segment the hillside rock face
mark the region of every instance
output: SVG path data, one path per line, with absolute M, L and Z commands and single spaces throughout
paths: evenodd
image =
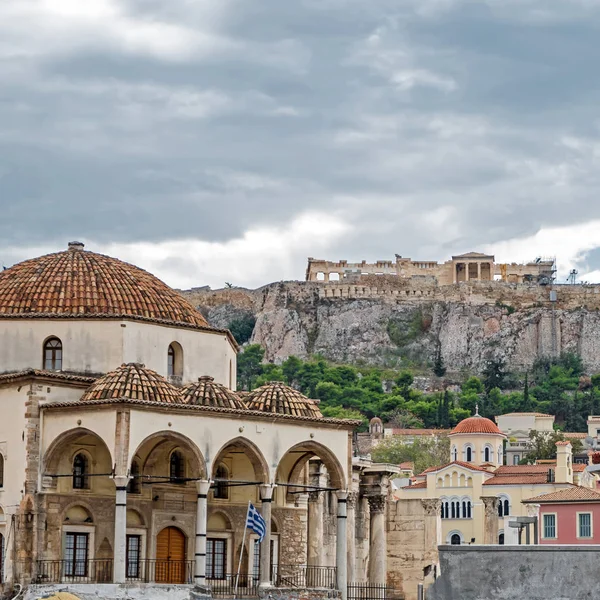
M 292 354 L 302 358 L 318 353 L 335 362 L 364 363 L 394 367 L 402 357 L 431 365 L 440 351 L 446 368 L 453 373 L 463 370 L 480 372 L 488 360 L 502 360 L 509 369 L 519 371 L 530 367 L 537 357 L 556 355 L 566 351 L 579 353 L 589 370 L 600 370 L 600 286 L 554 286 L 552 295 L 549 288 L 531 285 L 513 285 L 495 282 L 460 284 L 449 286 L 416 285 L 412 282 L 386 281 L 379 280 L 368 286 L 336 283 L 285 282 L 271 284 L 259 289 L 189 290 L 182 293 L 205 314 L 211 324 L 224 328 L 234 319 L 253 316 L 257 319 L 251 342 L 264 346 L 267 360 L 279 363 Z

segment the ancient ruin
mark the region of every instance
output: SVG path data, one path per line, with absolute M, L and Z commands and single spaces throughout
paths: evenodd
M 395 261 L 385 261 L 350 263 L 345 259 L 338 262 L 309 258 L 305 280 L 326 282 L 337 281 L 356 282 L 369 275 L 385 275 L 403 278 L 427 278 L 441 286 L 472 281 L 500 281 L 510 283 L 535 283 L 543 285 L 549 284 L 554 280 L 555 266 L 555 259 L 539 258 L 523 264 L 515 263 L 496 263 L 493 255 L 477 252 L 470 252 L 454 256 L 443 264 L 433 261 L 416 261 L 396 254 Z

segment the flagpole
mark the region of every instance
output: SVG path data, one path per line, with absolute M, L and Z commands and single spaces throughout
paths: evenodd
M 239 580 L 239 576 L 241 568 L 243 553 L 245 546 L 245 542 L 247 529 L 248 519 L 251 502 L 252 501 L 248 501 L 248 506 L 244 529 L 243 538 L 241 547 L 240 551 L 240 555 L 236 577 L 234 592 L 234 600 L 236 600 Z

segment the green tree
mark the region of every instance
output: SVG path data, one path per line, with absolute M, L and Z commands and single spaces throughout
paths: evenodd
M 442 377 L 446 374 L 446 370 L 440 348 L 438 348 L 433 368 L 433 373 L 438 377 Z
M 244 390 L 249 391 L 255 388 L 258 377 L 263 373 L 262 362 L 266 351 L 258 344 L 254 344 L 246 347 L 245 351 L 238 355 L 237 366 L 237 376 L 239 387 Z
M 423 420 L 418 417 L 406 409 L 398 409 L 392 413 L 388 419 L 388 423 L 394 427 L 400 429 L 416 429 L 423 428 L 424 426 Z
M 486 362 L 483 372 L 483 382 L 485 390 L 488 392 L 494 388 L 502 388 L 503 386 L 506 375 L 503 361 L 499 359 L 493 359 Z
M 529 435 L 529 439 L 527 443 L 527 451 L 521 462 L 523 464 L 532 464 L 539 460 L 550 460 L 556 458 L 556 443 L 560 441 L 565 441 L 565 435 L 560 431 L 545 432 L 539 431 L 531 431 Z M 583 447 L 580 440 L 569 440 L 572 445 L 574 454 L 581 452 Z
M 282 364 L 282 370 L 287 384 L 295 388 L 298 385 L 299 375 L 303 365 L 303 362 L 297 357 L 292 355 L 287 358 Z
M 240 317 L 233 320 L 228 324 L 228 328 L 238 343 L 238 344 L 242 345 L 250 340 L 256 323 L 256 318 L 252 315 L 245 315 L 247 316 Z
M 385 438 L 371 450 L 371 455 L 374 461 L 392 464 L 399 464 L 403 462 L 415 462 L 415 473 L 420 473 L 428 468 L 450 462 L 450 442 L 448 436 L 432 437 L 427 438 L 417 437 L 410 443 L 397 437 Z
M 332 406 L 328 407 L 321 407 L 321 411 L 324 417 L 342 419 L 361 420 L 361 424 L 358 429 L 361 430 L 366 430 L 368 425 L 368 420 L 360 411 L 344 408 L 340 406 Z
M 277 365 L 270 363 L 264 363 L 261 367 L 261 374 L 255 379 L 254 383 L 254 387 L 259 387 L 273 381 L 279 381 L 284 382 L 285 380 L 281 367 Z

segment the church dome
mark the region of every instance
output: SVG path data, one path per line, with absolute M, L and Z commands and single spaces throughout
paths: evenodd
M 128 318 L 203 328 L 210 328 L 205 319 L 188 301 L 156 277 L 144 270 L 114 258 L 84 250 L 83 243 L 71 242 L 68 250 L 24 261 L 0 272 L 0 318 L 52 317 L 59 318 L 97 318 L 101 317 Z
M 183 403 L 193 405 L 234 409 L 243 410 L 247 409 L 238 395 L 222 384 L 215 383 L 214 378 L 209 376 L 204 376 L 199 378 L 197 382 L 191 383 L 184 387 L 181 393 Z
M 317 402 L 308 398 L 296 390 L 278 381 L 274 381 L 262 386 L 251 392 L 243 399 L 248 409 L 267 413 L 282 414 L 297 416 L 319 418 L 323 416 L 318 407 Z
M 479 434 L 498 435 L 505 436 L 493 421 L 477 414 L 476 415 L 465 419 L 458 423 L 456 427 L 451 432 L 449 435 L 464 434 Z
M 101 377 L 92 384 L 81 397 L 81 401 L 108 400 L 114 400 L 125 399 L 178 404 L 182 402 L 180 392 L 176 387 L 172 385 L 163 377 L 154 371 L 146 368 L 143 364 L 135 363 L 125 364 Z

